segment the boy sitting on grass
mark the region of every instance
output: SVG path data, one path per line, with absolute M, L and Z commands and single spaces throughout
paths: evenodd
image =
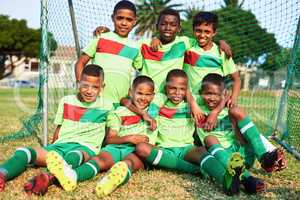
M 137 144 L 135 153 L 143 160 L 152 165 L 169 169 L 174 169 L 195 174 L 200 171 L 204 172 L 215 178 L 218 183 L 222 184 L 226 194 L 231 195 L 238 193 L 239 177 L 243 170 L 244 166 L 244 161 L 239 153 L 233 154 L 227 159 L 230 159 L 226 168 L 217 160 L 206 151 L 204 147 L 197 147 L 192 143 L 194 142 L 193 135 L 195 129 L 194 122 L 191 117 L 188 103 L 184 100 L 188 89 L 188 81 L 187 76 L 183 70 L 175 69 L 169 72 L 166 79 L 166 88 L 165 86 L 166 95 L 160 94 L 155 97 L 154 103 L 159 111 L 158 124 L 157 146 L 154 146 L 147 143 L 141 143 Z M 100 181 L 99 187 L 104 188 L 109 187 L 106 183 L 106 181 Z M 124 176 L 122 180 L 126 180 Z
M 55 175 L 62 186 L 67 191 L 71 191 L 75 189 L 78 183 L 93 178 L 100 172 L 110 170 L 108 177 L 105 181 L 108 186 L 104 188 L 96 186 L 96 192 L 98 196 L 103 196 L 109 193 L 114 189 L 113 186 L 119 184 L 124 181 L 124 177 L 129 177 L 131 173 L 144 168 L 144 164 L 134 153 L 136 145 L 142 142 L 152 145 L 155 143 L 157 132 L 153 132 L 148 129 L 145 121 L 139 116 L 129 110 L 125 107 L 120 106 L 116 110 L 109 112 L 107 125 L 109 129 L 105 140 L 107 145 L 102 149 L 100 154 L 91 158 L 88 162 L 74 169 L 65 164 L 64 168 L 54 163 L 65 163 L 62 157 L 54 154 L 48 157 L 47 161 L 49 160 L 53 160 L 53 165 L 48 168 Z M 133 82 L 132 87 L 129 93 L 133 104 L 138 108 L 148 113 L 154 117 L 155 112 L 149 105 L 154 96 L 154 83 L 151 78 L 144 76 L 138 76 Z
M 105 135 L 105 127 L 108 111 L 113 108 L 112 102 L 104 99 L 99 95 L 103 89 L 104 74 L 102 68 L 96 65 L 87 65 L 82 72 L 81 76 L 78 83 L 78 94 L 66 96 L 62 98 L 59 104 L 54 123 L 58 125 L 53 136 L 53 143 L 43 147 L 25 147 L 17 148 L 14 154 L 11 158 L 0 165 L 0 191 L 3 191 L 6 182 L 18 176 L 25 171 L 28 165 L 32 165 L 42 167 L 47 167 L 46 158 L 50 151 L 55 152 L 64 158 L 67 163 L 74 168 L 78 166 L 99 152 Z M 46 194 L 49 183 L 53 181 L 54 177 L 48 173 L 44 173 L 36 177 L 25 186 L 25 190 L 30 193 L 31 192 L 38 194 Z
M 261 136 L 252 120 L 240 108 L 236 107 L 225 108 L 219 113 L 217 127 L 210 132 L 206 131 L 202 128 L 197 128 L 200 139 L 207 149 L 210 154 L 217 158 L 224 166 L 227 166 L 228 160 L 228 154 L 238 152 L 245 158 L 246 168 L 252 167 L 256 158 L 260 161 L 262 168 L 269 172 L 281 170 L 286 166 L 282 151 L 281 149 L 275 149 L 269 152 L 265 147 L 263 141 L 265 138 Z M 224 79 L 221 75 L 212 73 L 205 76 L 202 81 L 201 88 L 199 92 L 202 98 L 199 98 L 199 104 L 202 110 L 207 114 L 216 108 L 220 104 L 224 103 Z M 241 180 L 246 192 L 253 194 L 261 191 L 265 189 L 263 181 L 250 175 L 249 171 L 245 171 L 241 176 Z

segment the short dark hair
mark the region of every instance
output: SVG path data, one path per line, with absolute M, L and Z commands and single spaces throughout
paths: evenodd
M 127 9 L 132 11 L 132 13 L 133 11 L 135 16 L 136 14 L 136 9 L 135 5 L 131 2 L 127 0 L 122 0 L 118 2 L 114 7 L 113 14 L 117 14 L 115 13 L 120 9 Z
M 142 75 L 138 76 L 133 80 L 132 86 L 132 89 L 134 89 L 140 84 L 145 83 L 149 85 L 154 91 L 154 82 L 150 77 Z
M 93 64 L 89 64 L 87 65 L 83 68 L 83 70 L 81 76 L 84 75 L 98 77 L 102 79 L 103 81 L 104 79 L 104 72 L 102 67 L 98 65 Z
M 178 21 L 179 26 L 180 24 L 180 16 L 178 11 L 170 8 L 167 8 L 163 10 L 159 13 L 158 22 L 157 20 L 157 25 L 158 25 L 162 17 L 166 15 L 171 15 L 176 17 Z
M 201 87 L 201 91 L 208 85 L 212 84 L 215 85 L 219 86 L 222 90 L 225 88 L 225 78 L 222 76 L 218 74 L 214 73 L 210 73 L 208 74 L 203 78 Z
M 203 24 L 203 23 L 208 24 L 212 24 L 213 28 L 213 29 L 215 32 L 218 26 L 218 16 L 215 14 L 211 12 L 199 11 L 201 12 L 199 12 L 194 16 L 193 21 L 193 28 L 194 30 L 195 26 L 197 26 Z
M 166 82 L 169 82 L 171 78 L 176 77 L 181 77 L 186 79 L 187 81 L 188 79 L 187 75 L 183 70 L 179 69 L 174 69 L 170 71 L 169 71 L 166 78 Z

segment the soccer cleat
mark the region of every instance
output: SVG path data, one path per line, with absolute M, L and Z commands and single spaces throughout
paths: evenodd
M 231 196 L 235 194 L 238 194 L 240 189 L 240 177 L 243 172 L 245 168 L 245 164 L 244 160 L 240 154 L 241 153 L 233 153 L 228 163 L 227 169 L 224 175 L 224 183 L 223 188 L 224 186 L 224 191 L 227 195 Z
M 64 190 L 69 191 L 75 190 L 75 189 L 77 186 L 77 176 L 76 172 L 72 169 L 58 153 L 54 151 L 51 151 L 47 153 L 47 157 L 46 161 L 48 170 L 56 177 L 61 186 L 62 186 Z
M 252 176 L 250 176 L 246 178 L 241 181 L 241 183 L 242 183 L 244 187 L 246 192 L 249 194 L 255 194 L 260 192 L 265 191 L 266 187 L 266 186 L 263 181 L 263 180 L 260 179 Z
M 112 192 L 120 185 L 123 183 L 127 176 L 129 168 L 128 167 L 126 163 L 122 161 L 120 161 L 111 167 L 111 168 L 107 173 L 97 184 L 96 189 L 96 193 L 98 197 L 102 197 L 106 196 Z
M 55 178 L 51 175 L 47 173 L 42 173 L 38 175 L 29 180 L 24 186 L 24 189 L 27 194 L 33 194 L 31 193 L 38 195 L 44 195 L 47 193 L 48 189 L 52 182 L 52 178 L 53 179 Z
M 276 149 L 271 152 L 268 152 L 263 155 L 261 161 L 261 166 L 265 171 L 269 173 L 275 171 L 279 171 L 285 169 L 287 165 L 287 162 L 286 162 L 283 149 L 279 148 Z
M 0 192 L 4 191 L 5 187 L 6 179 L 4 174 L 0 173 Z

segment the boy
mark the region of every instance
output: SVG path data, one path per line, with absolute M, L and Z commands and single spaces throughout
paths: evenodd
M 154 102 L 159 110 L 158 125 L 157 147 L 155 147 L 146 143 L 139 143 L 136 147 L 136 154 L 147 163 L 161 167 L 172 169 L 184 170 L 191 173 L 196 173 L 200 171 L 198 166 L 200 165 L 200 169 L 215 178 L 219 183 L 223 184 L 225 192 L 229 195 L 231 195 L 238 193 L 239 178 L 238 178 L 244 167 L 244 161 L 238 153 L 233 155 L 229 159 L 228 165 L 224 168 L 213 156 L 209 155 L 203 147 L 195 147 L 193 144 L 194 123 L 189 112 L 189 105 L 184 101 L 188 87 L 188 81 L 187 76 L 183 70 L 175 69 L 169 72 L 166 79 L 167 84 L 165 89 L 167 97 L 162 94 L 154 100 Z M 193 163 L 193 165 L 187 165 L 188 162 Z
M 103 98 L 99 96 L 104 86 L 103 82 L 104 76 L 102 68 L 100 66 L 92 65 L 87 65 L 84 69 L 79 80 L 78 85 L 79 90 L 77 95 L 71 95 L 63 97 L 60 102 L 54 123 L 58 124 L 53 137 L 53 143 L 45 147 L 26 147 L 18 148 L 12 157 L 1 165 L 0 166 L 0 191 L 3 191 L 5 186 L 6 181 L 10 180 L 24 172 L 28 164 L 44 167 L 46 166 L 46 156 L 49 151 L 55 151 L 63 157 L 70 166 L 76 167 L 98 153 L 102 144 L 105 133 L 105 123 L 108 111 L 112 109 L 112 102 L 104 100 Z M 33 181 L 31 186 L 27 186 L 28 191 L 37 190 L 37 193 L 41 192 L 43 195 L 47 190 L 48 184 L 43 186 L 47 188 L 35 188 L 35 181 Z M 43 177 L 49 181 L 52 179 L 49 174 L 45 174 Z
M 92 58 L 92 63 L 101 64 L 104 70 L 106 77 L 105 82 L 106 86 L 103 92 L 103 96 L 112 100 L 116 104 L 120 103 L 120 99 L 128 94 L 131 78 L 132 67 L 135 66 L 139 67 L 142 63 L 139 63 L 137 58 L 139 50 L 134 41 L 128 40 L 128 33 L 132 30 L 136 23 L 136 8 L 132 2 L 124 0 L 117 3 L 114 8 L 112 18 L 114 25 L 114 32 L 103 33 L 100 37 L 94 39 L 83 49 L 83 53 L 76 64 L 76 80 L 80 77 L 81 72 L 87 62 L 88 63 Z
M 217 34 L 218 18 L 216 14 L 209 12 L 203 12 L 201 11 L 194 16 L 193 21 L 193 30 L 194 36 L 198 43 L 195 45 L 185 53 L 184 65 L 183 69 L 187 74 L 189 78 L 189 82 L 192 93 L 197 94 L 201 85 L 202 80 L 204 76 L 210 73 L 216 73 L 225 76 L 230 75 L 233 82 L 232 91 L 230 98 L 227 103 L 227 106 L 231 107 L 236 105 L 241 85 L 239 73 L 232 59 L 233 58 L 226 59 L 224 53 L 219 53 L 219 48 L 213 41 L 214 36 Z
M 108 119 L 108 125 L 109 129 L 106 138 L 106 146 L 101 149 L 101 153 L 97 156 L 92 157 L 90 161 L 75 169 L 73 169 L 64 164 L 63 158 L 57 155 L 52 155 L 48 158 L 54 160 L 60 165 L 55 164 L 49 167 L 49 169 L 56 177 L 66 191 L 70 191 L 75 189 L 78 182 L 84 181 L 92 178 L 97 175 L 100 171 L 105 171 L 109 169 L 114 165 L 110 172 L 119 172 L 118 175 L 109 176 L 107 183 L 109 187 L 103 188 L 96 188 L 96 191 L 99 196 L 112 192 L 114 184 L 119 184 L 124 181 L 123 177 L 130 176 L 131 173 L 139 169 L 144 168 L 143 162 L 134 154 L 135 145 L 141 142 L 147 143 L 150 145 L 155 143 L 156 137 L 156 132 L 152 132 L 146 128 L 147 126 L 140 116 L 138 116 L 130 111 L 125 107 L 120 106 L 109 114 Z M 149 105 L 154 96 L 154 83 L 149 77 L 143 76 L 138 76 L 133 82 L 130 92 L 130 96 L 134 105 L 138 108 L 147 112 L 152 116 L 155 114 Z
M 281 170 L 285 165 L 285 161 L 283 155 L 283 151 L 279 149 L 276 149 L 269 153 L 265 147 L 265 146 L 262 138 L 256 127 L 247 115 L 242 110 L 237 107 L 228 108 L 230 109 L 225 108 L 219 113 L 217 127 L 209 132 L 205 131 L 201 128 L 198 128 L 198 134 L 201 140 L 211 154 L 217 158 L 224 165 L 228 164 L 227 158 L 223 155 L 231 154 L 235 152 L 240 152 L 246 160 L 246 167 L 249 168 L 253 165 L 255 157 L 260 161 L 263 168 L 268 172 L 275 170 Z M 207 114 L 222 102 L 224 91 L 224 80 L 221 75 L 212 73 L 205 76 L 203 79 L 200 92 L 201 98 L 198 100 L 202 110 Z M 245 171 L 242 176 L 242 182 L 245 188 L 248 193 L 256 193 L 265 189 L 264 183 L 259 179 L 250 176 L 249 172 Z

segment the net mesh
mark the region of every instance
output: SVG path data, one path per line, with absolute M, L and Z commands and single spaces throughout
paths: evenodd
M 232 47 L 235 54 L 234 59 L 239 66 L 242 80 L 242 89 L 239 99 L 239 105 L 245 109 L 254 120 L 262 133 L 270 136 L 276 129 L 281 138 L 285 139 L 299 150 L 300 141 L 300 89 L 299 44 L 295 41 L 297 37 L 297 31 L 300 9 L 300 2 L 296 0 L 289 1 L 283 0 L 271 1 L 247 0 L 243 1 L 227 0 L 213 0 L 209 1 L 197 0 L 173 0 L 168 4 L 182 4 L 179 8 L 188 12 L 182 14 L 182 21 L 186 20 L 191 9 L 211 11 L 217 12 L 219 16 L 219 30 L 217 38 L 226 40 Z M 76 89 L 74 71 L 74 66 L 77 57 L 68 1 L 64 0 L 44 0 L 42 6 L 42 23 L 46 24 L 43 29 L 43 36 L 46 37 L 46 33 L 51 32 L 59 47 L 55 51 L 51 51 L 47 42 L 43 44 L 48 46 L 46 56 L 41 54 L 40 87 L 39 100 L 37 112 L 33 117 L 25 121 L 24 129 L 18 133 L 21 137 L 35 133 L 40 139 L 42 133 L 40 124 L 43 96 L 43 85 L 47 84 L 49 89 L 48 106 L 49 134 L 53 132 L 54 128 L 52 124 L 59 99 L 64 95 L 73 93 Z M 74 11 L 80 48 L 84 47 L 92 38 L 93 31 L 98 25 L 103 25 L 113 29 L 111 18 L 113 8 L 118 0 L 103 0 L 99 1 L 87 0 L 73 0 Z M 47 67 L 49 74 L 47 80 L 42 67 Z M 189 35 L 187 28 L 183 25 L 183 33 Z M 14 134 L 1 140 L 14 139 Z M 133 30 L 129 37 L 135 38 Z M 242 34 L 243 41 L 237 37 Z M 251 52 L 246 55 L 240 52 Z M 133 3 L 140 3 L 143 1 L 139 0 Z M 255 23 L 261 28 L 258 30 Z

